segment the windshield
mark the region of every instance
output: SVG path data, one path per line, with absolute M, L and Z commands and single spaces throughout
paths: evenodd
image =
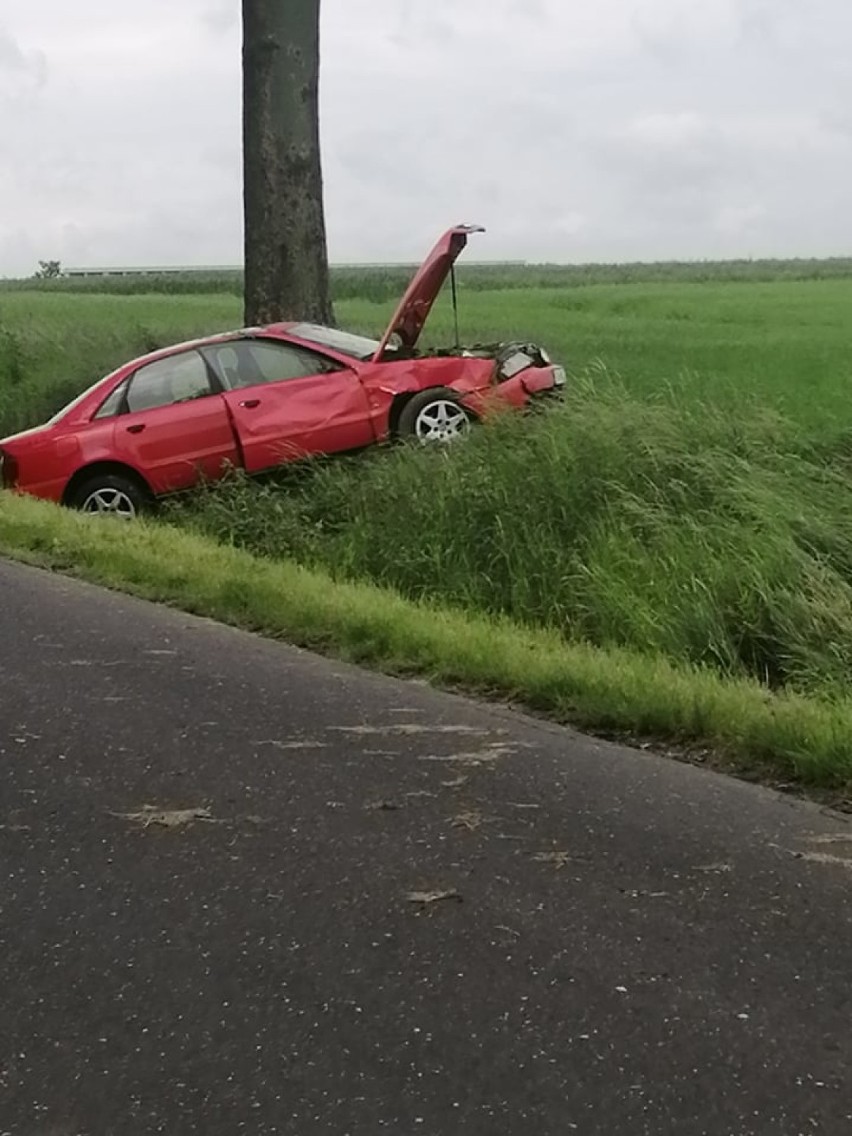
M 327 348 L 361 361 L 372 359 L 379 346 L 379 341 L 331 328 L 307 323 L 303 323 L 290 328 L 290 334 L 294 336 Z

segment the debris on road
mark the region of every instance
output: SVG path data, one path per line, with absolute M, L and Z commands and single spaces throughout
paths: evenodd
M 838 866 L 852 871 L 852 859 L 848 859 L 840 856 L 832 855 L 827 853 L 811 852 L 808 852 L 799 854 L 799 858 L 807 862 Z
M 423 761 L 452 764 L 476 768 L 483 765 L 496 762 L 515 753 L 516 747 L 500 743 L 491 743 L 486 749 L 461 752 L 452 754 L 429 754 L 420 756 L 418 760 Z
M 297 751 L 313 749 L 323 749 L 327 748 L 325 743 L 312 739 L 296 739 L 285 741 L 274 739 L 257 739 L 252 742 L 253 745 L 260 746 L 269 746 L 281 750 L 288 751 L 292 750 Z
M 458 902 L 462 901 L 461 893 L 454 889 L 447 889 L 445 890 L 421 891 L 414 891 L 407 893 L 405 898 L 408 902 L 420 904 L 422 906 L 427 907 L 440 902 L 452 900 Z
M 470 831 L 474 831 L 480 827 L 484 820 L 482 813 L 477 810 L 470 810 L 461 813 L 451 818 L 451 826 L 457 828 L 464 828 Z
M 330 727 L 333 731 L 363 736 L 391 735 L 415 736 L 433 734 L 450 734 L 485 737 L 495 733 L 503 735 L 505 730 L 489 731 L 465 725 L 426 725 L 411 723 L 392 723 L 385 725 L 378 726 L 362 725 L 345 727 L 339 726 Z
M 460 775 L 451 780 L 441 782 L 442 787 L 449 788 L 459 788 L 466 784 L 469 779 L 469 777 L 465 775 Z
M 165 809 L 150 805 L 144 805 L 141 809 L 135 812 L 120 813 L 110 812 L 114 817 L 140 824 L 145 829 L 153 825 L 170 829 L 186 827 L 197 821 L 215 824 L 225 823 L 213 817 L 210 808 Z
M 553 850 L 534 854 L 532 858 L 536 861 L 544 863 L 551 863 L 559 870 L 575 859 L 571 854 L 563 850 Z

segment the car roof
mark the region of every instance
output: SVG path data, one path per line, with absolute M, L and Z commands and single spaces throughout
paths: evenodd
M 286 333 L 297 325 L 293 321 L 262 326 L 245 327 L 168 345 L 127 361 L 112 374 L 152 362 L 168 357 L 174 354 L 216 344 L 253 336 Z

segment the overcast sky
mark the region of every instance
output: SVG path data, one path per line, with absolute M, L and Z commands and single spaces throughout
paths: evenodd
M 439 231 L 458 220 L 484 224 L 489 231 L 472 242 L 469 257 L 565 261 L 850 254 L 852 205 L 852 2 L 846 0 L 354 0 L 323 0 L 321 123 L 331 261 L 416 260 Z M 240 0 L 2 0 L 0 7 L 0 275 L 31 274 L 40 258 L 60 258 L 64 264 L 237 264 L 242 258 Z

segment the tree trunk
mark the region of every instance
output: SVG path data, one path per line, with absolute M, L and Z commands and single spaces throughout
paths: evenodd
M 332 323 L 319 135 L 319 0 L 243 0 L 243 131 L 245 259 L 245 326 L 263 325 L 281 320 L 306 320 L 325 324 Z

